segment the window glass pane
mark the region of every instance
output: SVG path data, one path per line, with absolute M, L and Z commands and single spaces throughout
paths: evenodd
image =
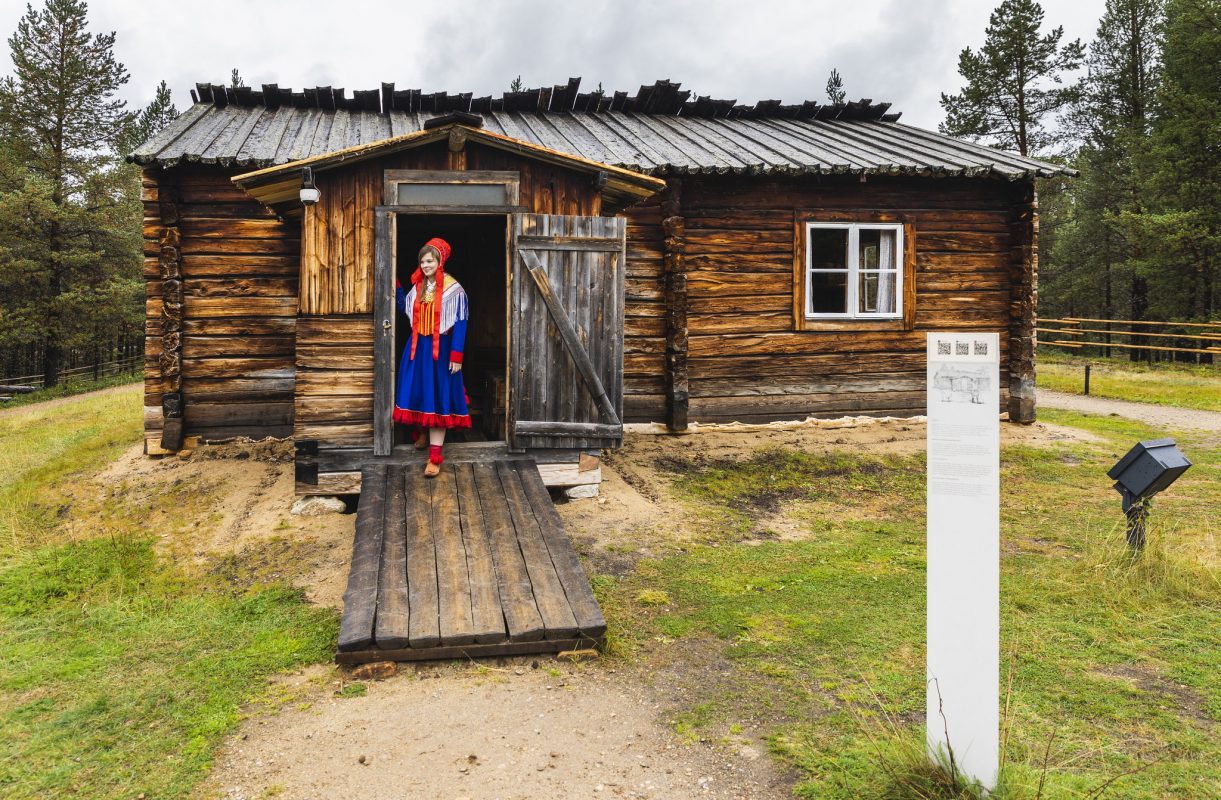
M 897 269 L 897 257 L 896 248 L 897 240 L 896 231 L 892 230 L 862 229 L 859 231 L 860 263 L 860 269 L 885 269 L 892 270 Z
M 848 309 L 847 303 L 848 273 L 844 272 L 810 272 L 810 283 L 811 313 L 846 313 Z
M 849 236 L 849 229 L 812 228 L 809 232 L 811 247 L 811 269 L 845 269 L 848 265 L 847 253 Z
M 436 183 L 399 183 L 398 188 L 398 201 L 400 205 L 465 205 L 502 206 L 507 204 L 506 186 L 502 184 L 458 184 Z
M 869 313 L 892 314 L 896 312 L 897 294 L 897 272 L 861 271 L 858 276 L 858 313 Z

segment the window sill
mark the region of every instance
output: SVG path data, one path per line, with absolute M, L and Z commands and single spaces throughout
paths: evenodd
M 842 319 L 800 319 L 797 331 L 814 332 L 873 331 L 902 331 L 911 330 L 913 326 L 904 319 L 900 318 L 888 319 L 857 319 L 846 318 Z

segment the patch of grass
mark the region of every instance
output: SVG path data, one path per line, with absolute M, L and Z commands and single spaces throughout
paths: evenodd
M 858 511 L 877 504 L 898 505 L 923 497 L 923 462 L 919 459 L 892 457 L 862 457 L 849 453 L 817 454 L 767 447 L 746 461 L 714 461 L 702 467 L 683 469 L 674 484 L 677 491 L 699 502 L 697 510 L 710 522 L 709 534 L 745 534 L 753 532 L 760 515 L 779 512 L 788 501 L 799 500 Z
M 224 500 L 215 486 L 178 481 L 159 490 L 89 482 L 90 476 L 139 439 L 141 391 L 139 385 L 102 396 L 82 396 L 48 409 L 37 405 L 0 417 L 0 730 L 0 796 L 7 798 L 77 797 L 82 798 L 187 797 L 208 770 L 215 746 L 236 726 L 244 708 L 277 701 L 276 689 L 267 682 L 274 673 L 329 659 L 337 625 L 333 611 L 311 608 L 301 593 L 262 568 L 230 565 L 234 575 L 254 574 L 259 580 L 228 582 L 186 572 L 169 556 L 184 526 L 204 518 Z M 155 518 L 163 539 L 155 550 L 149 527 Z
M 140 792 L 157 797 L 182 797 L 207 773 L 214 745 L 239 722 L 241 706 L 258 696 L 263 681 L 272 673 L 328 658 L 335 626 L 332 613 L 309 608 L 299 591 L 281 586 L 241 595 L 196 594 L 191 583 L 156 556 L 148 539 L 93 540 L 30 550 L 8 560 L 0 575 L 0 725 L 7 733 L 0 741 L 0 792 L 11 799 L 53 796 L 129 798 Z
M 49 389 L 41 389 L 30 393 L 13 395 L 12 399 L 0 405 L 0 410 L 41 403 L 53 399 L 74 396 L 116 386 L 137 386 L 141 392 L 143 388 L 142 367 L 139 371 L 123 373 L 101 377 L 96 380 L 74 380 Z
M 690 673 L 689 706 L 678 718 L 683 736 L 713 737 L 746 718 L 770 731 L 770 748 L 806 775 L 797 792 L 810 798 L 967 796 L 938 783 L 938 773 L 923 773 L 925 555 L 923 459 L 768 450 L 744 462 L 695 465 L 676 472 L 675 488 L 693 511 L 720 528 L 718 536 L 682 555 L 639 561 L 636 572 L 610 588 L 606 616 L 643 655 L 669 641 L 690 650 L 707 641 L 733 665 L 727 677 L 708 682 L 703 674 Z M 1221 449 L 1205 436 L 1179 436 L 1195 467 L 1156 501 L 1145 555 L 1134 559 L 1125 546 L 1120 502 L 1104 472 L 1135 440 L 1156 435 L 1145 426 L 1115 418 L 1056 413 L 1043 416 L 1056 424 L 1084 427 L 1101 438 L 1095 443 L 1070 442 L 1045 448 L 1005 447 L 1002 458 L 1002 644 L 1015 669 L 1003 797 L 1032 798 L 1041 790 L 1044 798 L 1080 798 L 1112 776 L 1132 772 L 1107 789 L 1110 798 L 1166 798 L 1221 794 L 1221 751 L 1215 734 L 1221 717 L 1221 650 L 1216 645 L 1215 622 L 1220 611 Z M 807 537 L 794 541 L 748 541 L 746 536 L 764 516 L 780 513 L 799 519 Z M 664 590 L 672 601 L 662 609 L 629 601 L 643 590 Z M 878 736 L 869 715 L 894 721 L 893 735 Z
M 142 383 L 105 395 L 83 397 L 51 408 L 32 406 L 0 416 L 0 556 L 47 540 L 60 524 L 62 506 L 48 490 L 53 484 L 101 467 L 139 439 L 142 429 Z
M 1196 365 L 1159 362 L 1152 364 L 1115 359 L 1093 359 L 1058 357 L 1047 357 L 1040 353 L 1037 371 L 1037 385 L 1041 388 L 1077 394 L 1084 393 L 1084 365 L 1088 362 L 1091 366 L 1090 395 L 1094 396 L 1194 409 L 1221 411 L 1221 369 L 1214 365 Z
M 639 604 L 645 606 L 662 606 L 666 605 L 671 601 L 667 592 L 655 589 L 644 589 L 636 594 L 635 601 Z
M 363 697 L 367 695 L 367 688 L 366 684 L 358 682 L 344 684 L 341 689 L 335 692 L 335 697 L 346 698 Z

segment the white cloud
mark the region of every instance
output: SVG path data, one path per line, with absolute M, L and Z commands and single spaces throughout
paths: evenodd
M 133 76 L 121 94 L 135 107 L 147 103 L 160 79 L 168 80 L 180 109 L 190 106 L 189 91 L 196 81 L 227 82 L 230 69 L 237 66 L 250 85 L 273 82 L 296 89 L 316 85 L 342 86 L 348 90 L 374 88 L 389 80 L 404 88 L 499 94 L 519 73 L 528 86 L 551 85 L 580 75 L 583 89 L 634 90 L 661 78 L 670 78 L 699 93 L 751 103 L 761 99 L 825 101 L 824 85 L 832 66 L 842 73 L 849 97 L 890 101 L 908 123 L 934 129 L 941 118 L 938 93 L 958 90 L 957 55 L 964 46 L 979 47 L 995 0 L 884 0 L 777 2 L 712 0 L 561 2 L 529 0 L 493 3 L 469 1 L 389 3 L 364 0 L 218 0 L 151 4 L 134 0 L 93 0 L 89 12 L 93 31 L 117 31 L 117 53 Z M 1064 25 L 1067 38 L 1091 39 L 1105 0 L 1044 0 L 1046 26 Z M 0 32 L 10 36 L 23 9 L 11 2 L 0 15 Z M 12 70 L 6 57 L 0 71 Z

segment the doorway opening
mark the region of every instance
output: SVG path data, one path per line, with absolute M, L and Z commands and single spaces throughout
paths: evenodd
M 446 441 L 497 441 L 506 439 L 508 328 L 508 298 L 507 214 L 477 214 L 443 215 L 398 213 L 397 217 L 396 278 L 407 288 L 416 268 L 418 251 L 430 238 L 439 237 L 451 244 L 451 255 L 445 266 L 446 273 L 457 279 L 468 295 L 470 313 L 463 352 L 463 382 L 468 396 L 472 422 L 472 429 L 449 432 Z M 403 353 L 410 340 L 410 324 L 408 318 L 399 313 L 396 327 L 394 361 L 396 381 Z M 406 426 L 395 423 L 394 440 L 395 445 L 407 443 Z

